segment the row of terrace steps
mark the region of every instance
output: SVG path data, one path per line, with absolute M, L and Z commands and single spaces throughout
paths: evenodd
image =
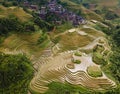
M 54 43 L 52 42 L 50 42 L 47 49 L 44 50 L 42 54 L 42 57 L 47 57 L 52 56 L 53 52 L 52 54 L 52 48 L 54 45 Z
M 39 59 L 33 60 L 33 62 L 34 70 L 37 71 L 39 70 L 39 67 L 47 63 L 50 63 L 48 62 L 54 58 L 50 57 L 46 58 L 44 57 L 40 57 Z
M 51 68 L 45 71 L 45 75 L 37 75 L 34 79 L 32 83 L 33 89 L 33 90 L 38 91 L 39 89 L 39 92 L 45 92 L 47 90 L 47 86 L 45 89 L 45 86 L 49 83 L 53 81 L 57 81 L 57 80 L 61 82 L 65 82 L 65 80 L 70 83 L 76 85 L 80 84 L 87 87 L 95 89 L 101 89 L 101 85 L 105 85 L 109 87 L 114 87 L 115 85 L 111 80 L 107 79 L 94 78 L 89 76 L 89 75 L 82 71 L 79 71 L 75 73 L 70 72 L 72 71 L 67 70 L 65 66 L 59 66 L 61 67 L 57 67 Z M 50 61 L 50 59 L 46 59 L 42 65 L 41 63 L 41 66 L 47 63 L 52 63 L 48 61 Z M 66 58 L 69 58 L 64 54 L 60 56 L 62 56 L 62 59 L 63 57 L 66 61 Z
M 57 67 L 51 66 L 49 67 L 53 67 L 49 69 L 49 68 L 45 70 L 45 75 L 42 75 L 40 74 L 35 77 L 31 83 L 31 88 L 35 91 L 42 93 L 43 93 L 49 88 L 47 87 L 46 86 L 46 85 L 53 81 L 59 81 L 64 83 L 65 81 L 65 80 L 70 83 L 75 85 L 79 85 L 80 84 L 87 87 L 94 89 L 100 89 L 102 88 L 101 85 L 105 85 L 109 87 L 115 87 L 115 84 L 110 80 L 106 78 L 107 79 L 103 78 L 104 79 L 99 78 L 95 78 L 91 77 L 86 73 L 82 71 L 79 71 L 75 73 L 73 73 L 70 71 L 63 65 L 64 66 Z M 48 63 L 52 63 L 50 61 L 55 58 L 44 58 L 41 60 L 42 59 L 38 60 L 38 61 L 40 65 L 40 67 L 45 65 Z M 67 62 L 67 58 L 70 58 L 66 55 L 69 53 L 62 53 L 64 54 L 60 54 L 61 58 L 62 58 L 66 61 L 64 62 Z
M 66 67 L 62 66 L 60 67 L 53 68 L 49 70 L 49 68 L 46 72 L 45 75 L 40 76 L 42 75 L 37 75 L 33 80 L 31 83 L 32 87 L 31 88 L 36 91 L 39 91 L 41 93 L 45 92 L 48 88 L 45 88 L 45 86 L 49 83 L 53 81 L 57 81 L 64 82 L 65 81 L 64 77 L 66 76 L 62 74 L 65 74 L 65 68 Z M 48 59 L 45 59 L 47 60 L 43 62 L 46 62 L 42 64 L 45 65 L 43 64 L 49 63 L 50 60 Z M 56 75 L 56 77 L 53 76 Z
M 41 58 L 35 58 L 33 61 L 32 59 L 33 63 L 33 64 L 35 72 L 38 72 L 39 67 L 44 64 L 46 64 L 48 60 L 47 61 L 46 57 L 49 57 L 52 55 L 51 47 L 55 44 L 51 42 L 50 42 L 47 49 L 45 49 L 40 57 Z M 49 58 L 49 59 L 50 59 L 51 58 Z
M 105 85 L 111 88 L 111 87 L 115 87 L 115 85 L 112 81 L 108 79 L 104 79 L 103 77 L 103 79 L 99 78 L 95 78 L 88 76 L 85 72 L 81 71 L 79 71 L 75 73 L 69 72 L 66 77 L 68 78 L 66 78 L 67 82 L 68 82 L 72 84 L 78 85 L 79 84 L 84 85 L 82 86 L 86 86 L 90 88 L 97 89 L 105 89 L 101 87 L 101 85 Z
M 48 90 L 48 87 L 42 85 L 30 83 L 30 88 L 34 91 L 39 93 L 43 93 Z

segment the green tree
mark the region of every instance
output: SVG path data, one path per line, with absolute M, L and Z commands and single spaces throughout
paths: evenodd
M 41 44 L 42 43 L 48 38 L 46 33 L 44 33 L 39 37 L 38 42 L 38 44 Z
M 119 47 L 120 45 L 120 29 L 117 29 L 114 34 L 113 37 L 114 40 Z
M 7 18 L 0 18 L 0 35 L 5 34 L 9 33 L 7 32 L 16 31 L 24 31 L 24 27 L 23 23 L 20 22 L 15 16 L 11 15 Z
M 36 24 L 42 29 L 46 28 L 48 31 L 51 31 L 54 27 L 55 26 L 43 20 L 38 17 L 37 16 L 34 20 L 35 25 Z
M 108 20 L 112 20 L 119 17 L 117 14 L 112 11 L 107 11 L 106 15 L 105 13 L 105 18 Z

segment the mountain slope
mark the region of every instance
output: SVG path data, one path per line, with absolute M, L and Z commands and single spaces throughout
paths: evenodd
M 29 21 L 32 17 L 33 16 L 29 14 L 24 11 L 23 8 L 19 7 L 13 7 L 15 6 L 11 7 L 5 7 L 1 5 L 0 6 L 0 17 L 7 17 L 11 15 L 12 16 L 13 15 L 17 17 L 18 17 L 19 20 L 24 21 Z

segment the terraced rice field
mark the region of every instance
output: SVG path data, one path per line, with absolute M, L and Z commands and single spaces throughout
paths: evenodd
M 80 46 L 83 41 L 85 41 L 84 42 L 88 40 L 90 42 L 87 42 L 85 46 L 80 47 L 79 46 L 77 50 L 71 50 L 60 53 L 56 54 L 58 55 L 50 56 L 48 57 L 40 60 L 39 63 L 39 69 L 35 76 L 32 80 L 30 84 L 30 90 L 33 91 L 40 93 L 43 93 L 47 91 L 48 89 L 47 85 L 53 81 L 58 82 L 64 83 L 67 82 L 74 85 L 81 85 L 91 89 L 100 90 L 102 90 L 116 87 L 116 83 L 107 77 L 104 73 L 100 68 L 100 65 L 98 65 L 93 62 L 91 52 L 87 54 L 83 53 L 85 52 L 79 52 L 82 54 L 79 56 L 75 56 L 76 51 L 81 51 L 82 49 L 86 50 L 89 49 L 93 50 L 98 44 L 104 47 L 103 48 L 101 52 L 102 55 L 105 52 L 103 51 L 109 50 L 110 52 L 110 49 L 106 39 L 103 36 L 105 35 L 100 33 L 101 32 L 91 30 L 92 34 L 84 31 L 81 31 L 87 33 L 87 35 L 92 35 L 96 37 L 91 39 L 93 40 L 90 41 L 88 37 L 87 38 L 85 33 L 85 35 L 81 35 L 77 32 L 76 31 L 71 33 L 64 33 L 60 35 L 61 39 L 59 43 L 61 44 L 68 43 L 67 45 L 71 43 L 73 46 L 80 43 Z M 90 66 L 96 66 L 94 67 L 99 69 L 98 70 L 102 73 L 101 77 L 94 77 L 90 76 L 87 70 Z M 81 62 L 82 63 L 78 64 L 73 63 L 73 60 L 80 60 Z M 98 38 L 95 36 L 93 32 L 100 34 L 101 34 Z M 89 36 L 90 38 L 92 37 L 90 36 Z M 71 41 L 72 40 L 74 41 Z
M 117 6 L 117 5 L 119 1 L 117 0 L 102 0 L 97 4 L 99 4 L 103 6 L 110 7 L 108 8 L 113 7 Z
M 6 38 L 3 43 L 2 43 L 0 47 L 0 51 L 6 52 L 8 52 L 4 50 L 6 49 L 10 51 L 19 51 L 17 52 L 21 51 L 26 54 L 31 56 L 34 55 L 36 57 L 40 57 L 43 50 L 45 48 L 49 45 L 50 41 L 51 40 L 46 40 L 45 42 L 40 45 L 37 44 L 37 42 L 39 38 L 41 35 L 41 33 L 39 32 L 35 32 L 31 34 L 13 34 Z
M 14 15 L 20 19 L 22 21 L 27 21 L 31 18 L 33 17 L 31 15 L 26 13 L 22 8 L 16 7 L 10 7 L 6 8 L 6 7 L 0 5 L 0 17 L 6 17 L 10 15 Z
M 82 47 L 88 44 L 92 41 L 94 40 L 90 37 L 86 35 L 86 36 L 79 35 L 77 32 L 72 32 L 74 33 L 69 33 L 62 35 L 58 36 L 60 37 L 60 41 L 58 42 L 64 47 L 61 49 L 68 50 L 73 50 L 79 48 L 77 47 Z
M 85 29 L 83 25 L 83 28 L 79 29 L 83 31 L 84 31 L 84 32 L 94 36 L 97 37 L 104 36 L 106 34 L 102 33 L 102 32 L 90 27 L 86 28 Z
M 115 87 L 115 83 L 111 80 L 105 76 L 96 78 L 89 76 L 85 71 L 79 70 L 75 72 L 71 71 L 72 70 L 67 67 L 67 64 L 71 64 L 72 63 L 71 58 L 72 60 L 72 54 L 74 53 L 70 52 L 65 52 L 67 53 L 61 53 L 60 55 L 52 57 L 50 57 L 42 61 L 41 60 L 41 65 L 37 74 L 33 79 L 30 84 L 30 88 L 31 90 L 39 93 L 43 93 L 47 90 L 48 90 L 47 84 L 48 84 L 54 81 L 63 83 L 67 81 L 69 83 L 75 85 L 82 85 L 89 88 L 94 89 L 101 90 L 106 89 L 106 88 L 102 86 L 106 86 L 108 88 Z
M 81 26 L 83 27 L 71 29 L 63 33 L 59 34 L 55 36 L 53 37 L 55 37 L 54 40 L 57 40 L 61 46 L 62 51 L 70 50 L 74 50 L 80 47 L 83 47 L 89 44 L 94 40 L 99 37 L 103 37 L 106 35 L 100 31 L 97 30 L 91 27 L 89 27 L 86 25 Z M 71 30 L 74 30 L 72 32 L 68 32 Z

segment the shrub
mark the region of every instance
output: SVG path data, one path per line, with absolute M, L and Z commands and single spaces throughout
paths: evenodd
M 76 64 L 80 64 L 82 62 L 80 60 L 79 60 L 72 61 Z
M 106 65 L 107 63 L 104 58 L 102 54 L 95 52 L 93 54 L 93 62 L 100 65 Z
M 38 44 L 40 44 L 44 42 L 48 37 L 47 38 L 47 34 L 43 33 L 39 38 L 38 40 Z
M 82 54 L 78 52 L 77 51 L 74 55 L 78 56 L 82 56 Z

